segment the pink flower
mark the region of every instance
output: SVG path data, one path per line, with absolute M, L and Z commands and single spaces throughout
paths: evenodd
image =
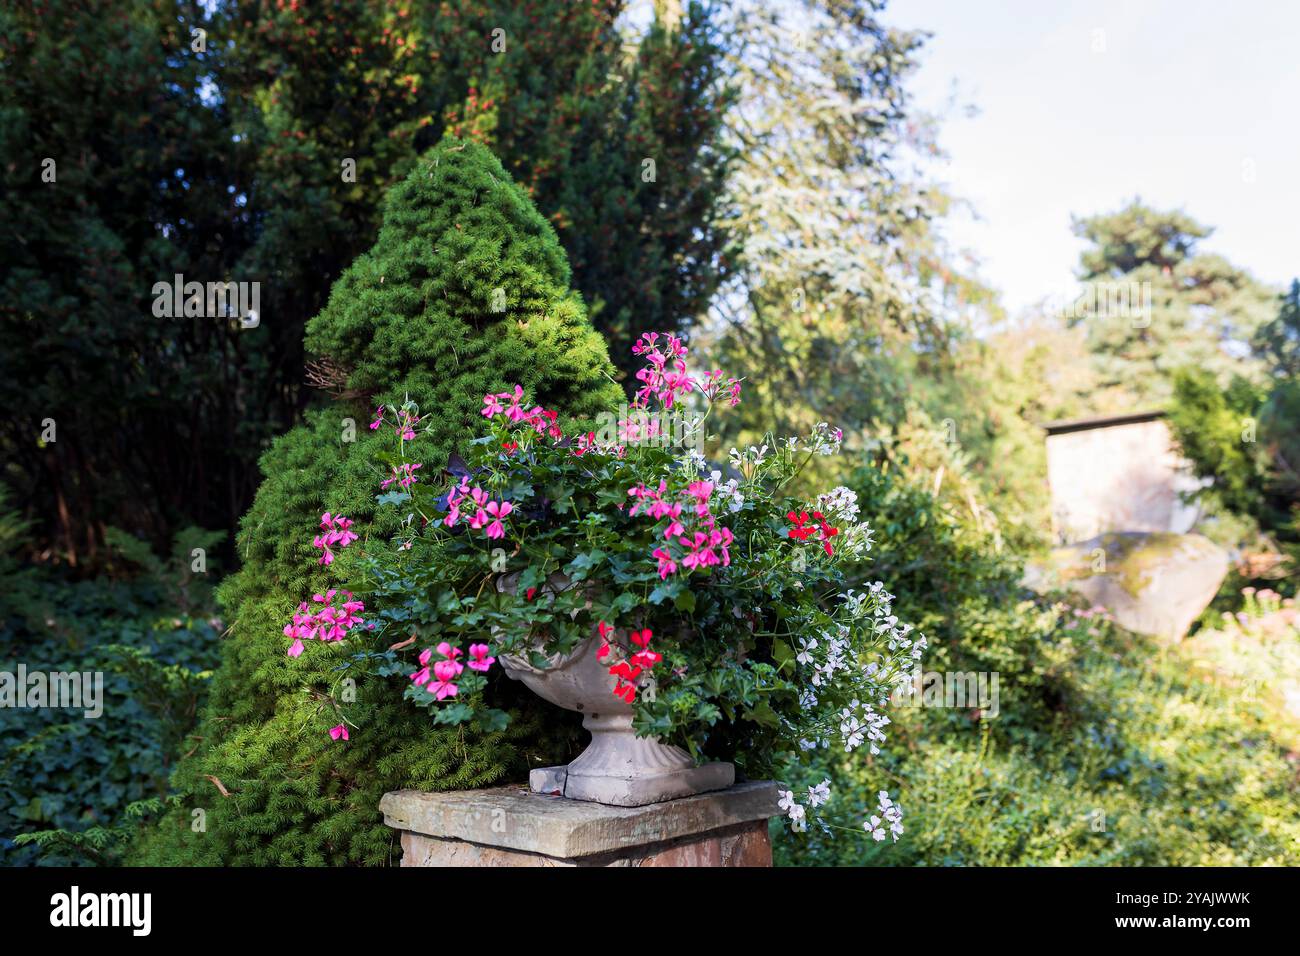
M 489 644 L 471 644 L 469 648 L 470 660 L 468 665 L 471 670 L 482 672 L 488 671 L 496 659 L 489 655 Z
M 501 395 L 488 393 L 483 398 L 484 407 L 480 413 L 485 417 L 492 417 L 503 412 L 504 408 L 500 401 Z
M 457 676 L 463 671 L 464 665 L 458 663 L 455 659 L 463 655 L 462 651 L 446 642 L 441 642 L 437 647 L 438 653 L 442 655 L 447 660 L 438 663 L 446 663 L 451 669 L 450 673 L 452 677 Z M 437 671 L 437 666 L 435 663 L 435 674 Z
M 414 471 L 422 467 L 420 463 L 404 463 L 391 466 L 391 475 L 381 483 L 381 489 L 386 489 L 395 482 L 403 489 L 418 481 L 418 477 L 414 475 Z
M 384 406 L 381 405 L 376 408 L 374 420 L 369 425 L 370 430 L 376 430 L 381 426 L 384 415 Z
M 469 490 L 468 479 L 463 477 L 459 485 L 448 492 L 448 514 L 443 520 L 444 526 L 453 527 L 460 518 L 460 504 Z
M 355 600 L 350 592 L 342 592 L 346 600 L 336 608 L 333 603 L 337 590 L 331 589 L 323 594 L 313 595 L 313 601 L 326 605 L 314 613 L 310 611 L 306 602 L 301 603 L 290 624 L 286 625 L 283 631 L 286 637 L 294 638 L 288 652 L 289 656 L 298 658 L 303 652 L 302 640 L 307 639 L 317 639 L 325 641 L 339 641 L 344 639 L 351 628 L 366 623 L 357 613 L 364 610 L 363 602 Z M 368 629 L 373 629 L 373 625 L 367 625 Z
M 318 561 L 319 564 L 328 566 L 334 561 L 334 555 L 329 546 L 329 542 L 326 536 L 317 536 L 313 541 L 313 545 L 317 548 L 322 550 L 322 554 Z
M 346 741 L 350 739 L 348 731 L 344 724 L 339 724 L 329 730 L 329 734 L 333 740 L 337 740 L 341 739 Z
M 350 543 L 358 538 L 357 534 L 349 530 L 352 524 L 352 520 L 341 516 L 336 518 L 336 528 L 335 543 L 341 548 L 346 548 Z
M 487 526 L 486 533 L 487 538 L 497 539 L 504 536 L 504 527 L 501 520 L 509 515 L 513 509 L 512 503 L 504 501 L 499 503 L 495 501 L 489 501 L 485 507 L 485 511 L 495 519 Z
M 430 647 L 423 650 L 419 656 L 419 663 L 422 665 L 428 665 L 432 657 L 433 651 Z
M 435 680 L 429 683 L 426 689 L 439 700 L 458 695 L 458 686 L 452 681 L 460 673 L 461 665 L 449 660 L 435 662 L 433 669 Z
M 597 655 L 598 659 L 603 660 L 608 657 L 611 647 L 610 643 L 608 639 L 608 635 L 614 632 L 615 628 L 609 625 L 603 620 L 599 621 L 597 629 L 602 641 L 601 646 L 597 651 Z
M 709 513 L 708 504 L 714 488 L 712 481 L 694 481 L 687 488 L 687 493 L 696 499 L 696 514 L 703 517 Z
M 484 506 L 489 502 L 489 495 L 477 486 L 470 490 L 470 495 L 476 506 L 476 511 L 469 523 L 471 528 L 477 530 L 489 523 L 489 516 Z
M 720 563 L 718 558 L 712 549 L 711 536 L 702 532 L 696 532 L 692 539 L 682 535 L 678 541 L 684 546 L 689 549 L 687 554 L 683 556 L 681 563 L 684 567 L 691 568 L 707 567 Z
M 313 546 L 321 550 L 322 554 L 318 563 L 329 566 L 335 558 L 332 548 L 335 544 L 340 548 L 346 548 L 350 543 L 358 538 L 357 534 L 349 530 L 352 524 L 352 520 L 340 515 L 332 516 L 328 511 L 321 515 L 320 527 L 324 533 L 313 538 Z
M 685 533 L 685 527 L 679 519 L 682 510 L 680 504 L 673 504 L 667 513 L 670 520 L 668 526 L 665 530 L 664 536 L 667 540 Z
M 665 579 L 668 575 L 677 571 L 677 565 L 673 560 L 671 554 L 662 548 L 658 548 L 653 551 L 653 555 L 658 561 L 658 569 L 662 580 Z
M 525 418 L 526 414 L 521 404 L 524 393 L 522 388 L 516 384 L 513 394 L 507 392 L 499 394 L 499 397 L 508 399 L 510 403 L 505 410 L 505 414 L 511 422 L 516 423 Z
M 410 680 L 418 686 L 424 686 L 431 678 L 429 667 L 425 666 L 410 675 Z

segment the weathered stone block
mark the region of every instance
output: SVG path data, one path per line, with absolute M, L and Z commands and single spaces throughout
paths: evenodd
M 614 807 L 534 793 L 514 787 L 444 793 L 401 791 L 386 794 L 380 804 L 388 825 L 402 831 L 403 866 L 771 866 L 768 819 L 778 814 L 776 786 L 769 782 L 750 782 L 715 792 L 639 807 Z

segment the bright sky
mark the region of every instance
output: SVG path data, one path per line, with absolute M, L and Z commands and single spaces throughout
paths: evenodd
M 940 144 L 951 157 L 936 170 L 939 179 L 972 205 L 981 222 L 959 213 L 945 230 L 954 244 L 977 255 L 982 278 L 1003 293 L 1003 302 L 1013 314 L 1038 300 L 1071 298 L 1081 243 L 1070 232 L 1070 215 L 1115 210 L 1134 195 L 1159 208 L 1180 208 L 1216 231 L 1201 247 L 1221 254 L 1264 281 L 1281 285 L 1300 273 L 1300 3 L 1245 0 L 892 0 L 885 14 L 886 23 L 933 32 L 910 88 L 922 110 L 943 111 L 951 100 L 979 109 L 973 118 L 951 110 L 940 130 Z

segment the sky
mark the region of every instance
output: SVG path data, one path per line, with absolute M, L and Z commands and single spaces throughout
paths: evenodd
M 1279 287 L 1300 272 L 1300 2 L 1169 0 L 892 0 L 883 17 L 890 25 L 934 33 L 908 86 L 919 109 L 943 114 L 938 141 L 949 157 L 928 171 L 973 207 L 974 215 L 956 212 L 943 229 L 952 244 L 975 253 L 980 277 L 999 291 L 1012 316 L 1042 299 L 1059 302 L 1073 298 L 1081 243 L 1070 231 L 1071 216 L 1115 211 L 1136 195 L 1156 208 L 1179 208 L 1215 231 L 1201 246 Z

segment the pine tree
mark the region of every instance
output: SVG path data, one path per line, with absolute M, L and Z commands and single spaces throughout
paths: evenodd
M 588 325 L 582 300 L 570 290 L 568 263 L 553 230 L 488 149 L 472 141 L 441 142 L 387 196 L 379 238 L 336 282 L 326 307 L 308 325 L 306 349 L 339 371 L 338 387 L 359 398 L 339 399 L 275 442 L 261 460 L 264 481 L 238 535 L 242 568 L 220 590 L 232 626 L 200 736 L 199 750 L 179 765 L 173 783 L 183 794 L 184 805 L 143 838 L 137 857 L 145 861 L 238 864 L 380 864 L 396 860 L 392 833 L 383 824 L 377 806 L 384 791 L 398 788 L 453 789 L 487 785 L 523 768 L 525 741 L 543 754 L 551 744 L 538 738 L 543 709 L 526 703 L 507 732 L 483 735 L 436 728 L 386 680 L 363 681 L 345 710 L 360 726 L 346 743 L 331 740 L 326 730 L 339 722 L 334 699 L 344 647 L 321 645 L 294 661 L 286 657 L 282 628 L 299 601 L 353 573 L 361 550 L 387 547 L 391 527 L 372 521 L 380 474 L 374 460 L 376 443 L 391 438 L 365 427 L 373 406 L 415 400 L 433 431 L 421 440 L 434 467 L 481 422 L 481 395 L 520 383 L 536 401 L 576 418 L 589 418 L 620 396 L 604 343 Z M 322 511 L 349 515 L 370 533 L 323 570 L 310 543 Z M 193 829 L 196 809 L 203 809 L 205 833 Z M 504 292 L 505 313 L 492 309 Z
M 1084 326 L 1100 382 L 1093 399 L 1098 408 L 1131 410 L 1165 406 L 1172 395 L 1174 372 L 1190 365 L 1208 371 L 1223 388 L 1239 373 L 1257 382 L 1264 371 L 1248 354 L 1253 336 L 1275 312 L 1276 292 L 1222 257 L 1199 250 L 1199 243 L 1213 232 L 1182 212 L 1155 210 L 1136 199 L 1117 212 L 1076 219 L 1073 232 L 1090 244 L 1081 257 L 1080 280 L 1094 291 L 1093 300 L 1071 308 L 1070 323 Z

